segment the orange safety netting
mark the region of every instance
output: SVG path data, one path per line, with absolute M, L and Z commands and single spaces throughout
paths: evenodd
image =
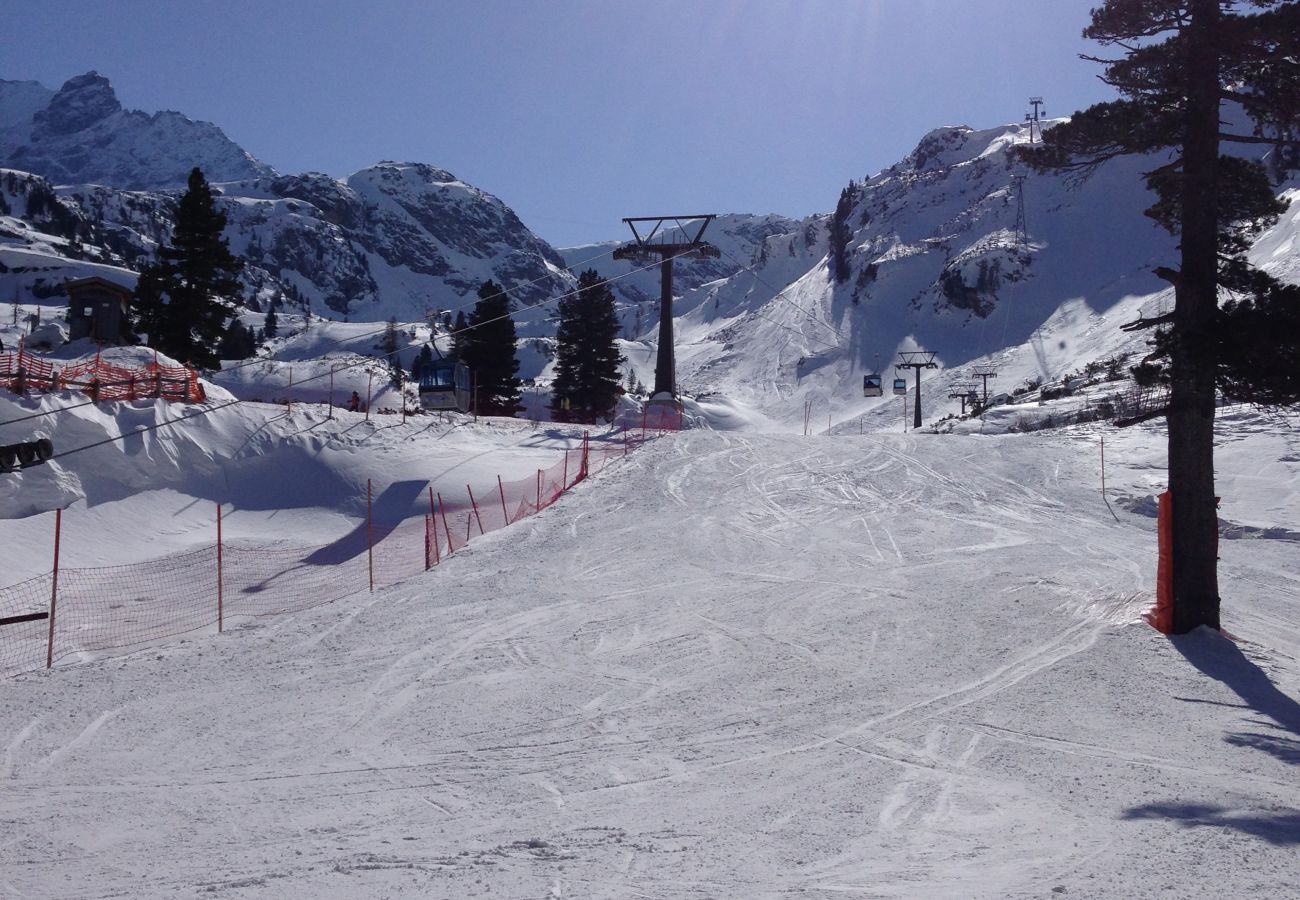
M 427 510 L 392 522 L 376 521 L 371 517 L 331 544 L 313 547 L 223 542 L 144 563 L 98 568 L 64 568 L 0 590 L 0 675 L 7 676 L 44 667 L 48 662 L 93 652 L 135 647 L 226 623 L 233 618 L 279 615 L 327 603 L 365 590 L 398 583 L 438 564 L 476 538 L 546 509 L 574 485 L 630 452 L 644 440 L 624 435 L 601 447 L 591 448 L 588 440 L 533 477 L 466 489 L 467 500 L 448 504 L 431 488 Z M 52 611 L 54 618 L 28 618 Z
M 142 367 L 129 368 L 106 362 L 98 354 L 93 360 L 72 362 L 59 366 L 53 361 L 33 354 L 21 347 L 14 353 L 0 353 L 0 386 L 16 393 L 77 389 L 98 401 L 149 399 L 159 398 L 175 402 L 203 403 L 206 395 L 196 372 L 188 367 L 163 366 L 154 361 Z

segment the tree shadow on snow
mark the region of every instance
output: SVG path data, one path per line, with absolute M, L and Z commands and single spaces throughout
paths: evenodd
M 1180 820 L 1184 827 L 1208 826 L 1218 828 L 1230 828 L 1262 839 L 1277 846 L 1300 845 L 1300 812 L 1293 810 L 1284 810 L 1274 814 L 1233 814 L 1225 808 L 1207 805 L 1170 803 L 1157 803 L 1136 807 L 1125 814 L 1126 819 L 1153 819 Z
M 1199 629 L 1187 635 L 1171 636 L 1170 642 L 1191 664 L 1206 675 L 1226 685 L 1240 698 L 1244 706 L 1258 714 L 1254 722 L 1262 730 L 1227 734 L 1224 741 L 1237 746 L 1252 747 L 1268 753 L 1287 763 L 1300 765 L 1300 702 L 1284 693 L 1275 685 L 1265 672 L 1246 656 L 1236 642 L 1208 629 Z
M 1209 703 L 1251 711 L 1256 730 L 1226 733 L 1223 740 L 1230 745 L 1260 750 L 1287 764 L 1300 766 L 1300 702 L 1279 690 L 1266 673 L 1244 654 L 1236 642 L 1216 632 L 1201 627 L 1191 634 L 1170 637 L 1170 643 L 1198 670 L 1228 687 L 1242 700 L 1241 705 L 1193 698 L 1178 698 L 1188 702 Z M 1217 806 L 1171 802 L 1148 804 L 1130 809 L 1124 816 L 1128 819 L 1161 819 L 1180 820 L 1185 827 L 1208 826 L 1233 829 L 1262 839 L 1279 846 L 1300 845 L 1300 811 L 1290 808 L 1257 812 L 1236 812 Z

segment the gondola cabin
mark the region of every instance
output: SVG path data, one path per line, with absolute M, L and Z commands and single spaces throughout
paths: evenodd
M 468 412 L 471 402 L 470 371 L 465 364 L 453 361 L 440 360 L 427 363 L 421 368 L 418 383 L 420 402 L 423 409 L 434 411 L 456 410 L 462 412 Z
M 882 376 L 878 373 L 873 373 L 863 376 L 863 391 L 864 397 L 877 397 L 882 396 L 883 392 L 882 387 Z
M 896 378 L 893 382 L 893 395 L 906 395 L 907 391 L 907 387 L 906 380 L 902 378 Z

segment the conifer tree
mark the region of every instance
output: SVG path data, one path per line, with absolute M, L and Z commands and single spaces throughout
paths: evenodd
M 432 364 L 434 356 L 431 346 L 426 343 L 421 349 L 413 363 L 411 371 L 412 377 L 416 379 L 420 378 L 425 366 Z
M 449 345 L 449 358 L 455 360 L 461 360 L 462 338 L 468 328 L 468 322 L 463 310 L 457 312 L 454 325 L 451 331 Z
M 522 409 L 520 383 L 516 376 L 519 366 L 516 356 L 516 328 L 509 312 L 509 299 L 500 285 L 488 279 L 479 289 L 477 301 L 468 321 L 466 330 L 459 335 L 457 347 L 461 359 L 471 370 L 476 387 L 478 411 L 487 415 L 514 416 Z
M 274 307 L 267 311 L 264 322 L 263 331 L 267 339 L 278 337 L 278 321 Z
M 1175 303 L 1172 313 L 1130 327 L 1158 327 L 1144 373 L 1166 381 L 1171 392 L 1167 407 L 1169 484 L 1172 497 L 1174 631 L 1181 634 L 1203 624 L 1218 629 L 1217 530 L 1213 451 L 1216 386 L 1238 398 L 1263 403 L 1300 402 L 1300 291 L 1248 266 L 1243 255 L 1251 236 L 1277 219 L 1281 209 L 1262 164 L 1219 153 L 1221 142 L 1294 147 L 1300 99 L 1300 2 L 1286 0 L 1104 0 L 1083 36 L 1123 51 L 1118 59 L 1093 59 L 1105 64 L 1104 80 L 1119 90 L 1119 100 L 1095 105 L 1048 131 L 1031 160 L 1041 168 L 1088 170 L 1118 155 L 1157 153 L 1145 179 L 1158 200 L 1146 213 L 1179 238 L 1179 268 L 1159 267 L 1155 273 L 1174 285 Z M 1239 107 L 1254 124 L 1250 135 L 1224 131 L 1228 103 Z M 1238 296 L 1220 307 L 1222 289 Z
M 851 271 L 848 254 L 848 246 L 851 241 L 853 232 L 848 220 L 857 201 L 861 195 L 862 187 L 853 179 L 842 191 L 832 218 L 829 231 L 830 273 L 835 283 L 843 283 L 850 277 Z
M 620 392 L 620 355 L 615 341 L 619 327 L 613 294 L 607 282 L 592 269 L 580 273 L 577 291 L 559 302 L 559 323 L 556 336 L 556 363 L 551 405 L 552 417 L 558 421 L 595 423 L 598 418 L 611 416 Z
M 147 332 L 149 345 L 183 362 L 208 369 L 218 364 L 217 346 L 226 332 L 226 324 L 241 289 L 237 278 L 244 261 L 231 253 L 222 235 L 227 216 L 216 209 L 210 186 L 197 166 L 189 176 L 188 189 L 178 204 L 171 246 L 161 248 L 159 263 L 141 273 L 144 290 L 136 292 L 137 330 Z

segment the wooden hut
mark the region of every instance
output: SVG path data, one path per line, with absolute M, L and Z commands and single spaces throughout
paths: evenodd
M 128 331 L 130 305 L 133 295 L 132 290 L 101 277 L 93 276 L 69 281 L 65 285 L 69 298 L 69 310 L 70 340 L 88 337 L 95 341 L 110 344 L 122 344 Z

